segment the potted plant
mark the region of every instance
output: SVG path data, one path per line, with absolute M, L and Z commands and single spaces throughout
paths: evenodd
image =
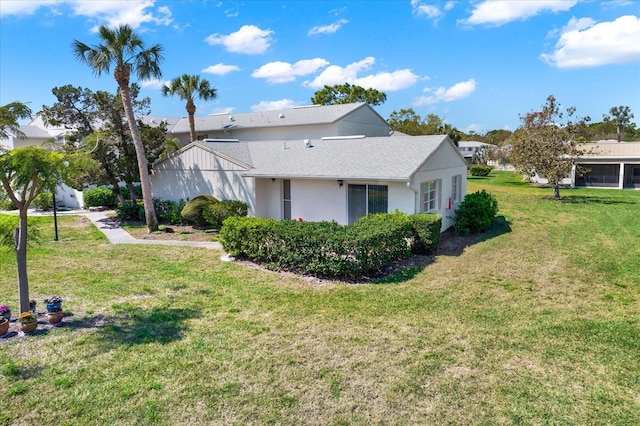
M 6 320 L 10 320 L 11 316 L 11 312 L 10 308 L 6 305 L 1 305 L 0 308 L 0 318 L 2 318 Z
M 60 297 L 55 295 L 44 299 L 44 303 L 46 304 L 47 312 L 61 312 L 62 310 L 62 305 L 63 299 Z
M 36 330 L 38 322 L 36 313 L 32 311 L 28 311 L 26 312 L 22 312 L 17 318 L 19 325 L 19 329 L 25 333 L 30 333 Z
M 2 317 L 0 317 L 0 336 L 1 336 L 7 333 L 9 329 L 9 320 L 5 319 Z

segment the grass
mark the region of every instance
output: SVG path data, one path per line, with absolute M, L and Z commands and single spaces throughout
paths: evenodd
M 489 178 L 468 179 L 469 192 L 487 188 L 500 202 L 498 226 L 456 255 L 440 256 L 422 271 L 416 267 L 376 284 L 347 285 L 333 282 L 311 285 L 301 278 L 262 271 L 219 261 L 220 251 L 162 246 L 110 246 L 86 219 L 60 217 L 60 243 L 52 242 L 51 222 L 39 217 L 44 243 L 29 250 L 31 295 L 38 300 L 54 292 L 65 298 L 64 309 L 74 314 L 59 327 L 43 330 L 27 338 L 0 339 L 0 393 L 3 397 L 0 424 L 321 424 L 325 425 L 394 424 L 640 424 L 640 192 L 590 189 L 561 190 L 562 201 L 552 200 L 552 189 L 533 188 L 506 172 L 493 172 Z M 17 304 L 15 262 L 11 252 L 0 254 L 0 303 Z

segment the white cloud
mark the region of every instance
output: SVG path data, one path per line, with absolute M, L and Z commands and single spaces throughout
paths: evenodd
M 257 78 L 265 78 L 268 82 L 273 84 L 284 83 L 294 81 L 297 77 L 311 74 L 328 65 L 329 63 L 325 59 L 319 58 L 313 58 L 315 59 L 302 60 L 292 64 L 285 62 L 277 61 L 268 63 L 255 70 L 252 74 L 252 77 Z
M 628 15 L 617 18 L 615 21 L 595 24 L 593 20 L 588 18 L 579 20 L 572 19 L 563 30 L 557 43 L 554 52 L 550 54 L 542 54 L 541 58 L 549 64 L 561 68 L 593 67 L 616 63 L 624 63 L 636 61 L 640 61 L 640 17 Z
M 141 87 L 145 88 L 160 89 L 168 83 L 168 82 L 157 79 L 151 79 L 147 80 L 142 80 L 139 82 L 141 86 Z
M 357 78 L 353 83 L 365 88 L 374 88 L 381 91 L 390 92 L 408 88 L 414 85 L 420 77 L 408 69 L 404 69 L 391 72 L 380 72 L 373 75 Z
M 468 19 L 460 21 L 460 23 L 472 25 L 489 25 L 498 26 L 506 24 L 513 21 L 521 20 L 525 20 L 544 12 L 561 12 L 569 10 L 578 3 L 578 0 L 521 0 L 517 1 L 509 0 L 487 0 L 476 5 L 471 15 Z
M 212 45 L 216 45 L 220 44 L 224 45 L 227 51 L 231 52 L 249 54 L 262 54 L 271 46 L 273 30 L 263 30 L 256 26 L 252 25 L 244 25 L 236 32 L 225 35 L 217 34 L 212 34 L 204 40 Z
M 76 1 L 71 4 L 74 15 L 89 17 L 99 21 L 112 28 L 122 24 L 127 24 L 135 29 L 139 27 L 144 23 L 153 23 L 159 25 L 169 25 L 172 21 L 170 9 L 166 6 L 160 7 L 155 12 L 146 10 L 154 6 L 154 1 L 150 0 L 137 0 L 133 1 L 103 1 L 96 2 Z M 97 31 L 98 25 L 92 30 Z
M 240 70 L 238 66 L 234 65 L 229 65 L 221 63 L 217 63 L 219 64 L 209 66 L 201 70 L 201 72 L 210 74 L 219 75 L 225 75 Z
M 257 104 L 255 104 L 250 107 L 251 111 L 264 111 L 284 109 L 288 109 L 293 107 L 297 105 L 297 103 L 290 99 L 284 99 L 273 101 L 262 101 Z
M 334 23 L 324 26 L 314 26 L 308 31 L 308 35 L 327 34 L 331 34 L 336 32 L 344 25 L 348 23 L 348 20 L 344 19 L 340 19 Z
M 59 4 L 59 1 L 53 0 L 30 1 L 18 0 L 3 0 L 0 9 L 0 16 L 17 15 L 31 15 L 41 7 L 52 6 Z
M 154 12 L 153 7 L 155 2 L 151 0 L 86 1 L 78 0 L 63 1 L 55 0 L 23 1 L 3 0 L 0 9 L 0 15 L 28 15 L 32 14 L 41 7 L 57 8 L 64 5 L 70 5 L 73 15 L 87 17 L 98 23 L 93 29 L 95 32 L 102 23 L 112 28 L 122 24 L 127 24 L 136 29 L 144 23 L 153 23 L 157 25 L 168 25 L 173 21 L 171 10 L 166 6 L 158 7 Z
M 427 18 L 437 20 L 442 16 L 442 12 L 439 7 L 433 4 L 425 4 L 421 1 L 417 0 L 411 0 L 412 12 L 413 13 L 419 16 L 426 16 Z
M 448 88 L 441 87 L 437 88 L 425 88 L 423 91 L 428 94 L 419 98 L 414 102 L 414 106 L 419 106 L 432 104 L 440 102 L 449 102 L 466 98 L 472 94 L 476 90 L 477 84 L 474 79 L 469 79 L 469 80 L 457 83 Z
M 394 91 L 404 89 L 412 86 L 418 81 L 419 77 L 410 70 L 406 69 L 389 72 L 381 72 L 365 76 L 358 76 L 358 74 L 369 69 L 375 62 L 375 57 L 368 57 L 343 67 L 336 65 L 332 65 L 328 67 L 319 75 L 314 80 L 303 83 L 306 86 L 315 89 L 319 89 L 327 85 L 331 86 L 339 84 L 349 83 L 366 88 L 373 88 L 383 91 Z

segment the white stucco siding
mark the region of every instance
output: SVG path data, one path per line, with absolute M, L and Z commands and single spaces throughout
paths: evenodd
M 255 178 L 255 194 L 256 199 L 255 206 L 255 217 L 282 219 L 282 181 L 279 179 L 271 179 Z
M 454 147 L 448 144 L 443 144 L 436 151 L 414 176 L 411 182 L 410 187 L 416 192 L 415 205 L 415 212 L 423 212 L 423 202 L 422 185 L 426 182 L 437 181 L 437 200 L 438 207 L 435 213 L 439 213 L 442 217 L 442 231 L 443 231 L 454 225 L 454 220 L 455 210 L 464 198 L 467 188 L 466 175 L 467 177 L 467 165 L 463 158 L 460 157 Z M 456 202 L 453 198 L 453 178 L 458 175 L 460 176 L 459 200 Z M 451 154 L 455 151 L 455 155 Z
M 291 180 L 291 213 L 292 219 L 296 219 L 301 218 L 306 221 L 329 221 L 334 220 L 342 224 L 346 223 L 346 183 L 341 188 L 336 180 Z

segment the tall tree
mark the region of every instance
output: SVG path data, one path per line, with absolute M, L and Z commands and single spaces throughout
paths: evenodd
M 622 134 L 622 129 L 626 127 L 630 122 L 635 117 L 628 106 L 613 106 L 609 111 L 609 115 L 605 114 L 603 117 L 605 121 L 609 121 L 615 118 L 615 122 L 618 142 L 621 142 Z
M 196 97 L 203 100 L 212 100 L 217 98 L 217 92 L 215 88 L 211 87 L 210 83 L 204 79 L 201 80 L 199 75 L 191 75 L 185 74 L 172 80 L 166 85 L 162 87 L 162 94 L 165 96 L 177 96 L 182 100 L 186 100 L 186 110 L 188 114 L 190 130 L 190 141 L 196 141 L 195 121 L 194 116 L 195 116 L 196 108 L 194 101 Z
M 47 191 L 52 192 L 59 183 L 68 181 L 73 176 L 70 172 L 78 170 L 74 157 L 42 148 L 30 146 L 11 150 L 0 148 L 0 182 L 4 191 L 19 211 L 19 227 L 15 229 L 13 239 L 16 255 L 20 312 L 29 311 L 29 288 L 27 270 L 27 253 L 28 209 L 35 198 L 41 193 Z M 2 240 L 7 241 L 6 235 Z
M 519 170 L 531 177 L 541 175 L 548 179 L 549 184 L 553 186 L 555 199 L 560 199 L 560 182 L 570 174 L 575 158 L 585 153 L 579 147 L 581 136 L 585 134 L 587 121 L 591 120 L 587 117 L 573 122 L 571 118 L 576 113 L 573 107 L 566 110 L 567 120 L 563 122 L 564 116 L 554 96 L 549 96 L 546 103 L 540 111 L 531 112 L 521 117 L 522 125 L 514 133 L 511 142 L 510 160 Z
M 402 109 L 398 112 L 394 110 L 390 115 L 387 121 L 394 130 L 413 136 L 421 135 L 425 134 L 424 129 L 425 124 L 420 116 L 411 108 L 407 109 Z
M 94 92 L 87 88 L 76 87 L 71 84 L 52 88 L 52 93 L 58 100 L 51 107 L 43 105 L 40 113 L 45 123 L 57 126 L 64 126 L 65 128 L 72 129 L 75 134 L 69 136 L 70 145 L 82 139 L 93 132 L 98 122 L 98 107 L 96 97 Z
M 311 101 L 315 105 L 328 105 L 343 104 L 361 102 L 376 106 L 380 105 L 386 101 L 386 94 L 377 90 L 372 88 L 366 89 L 361 86 L 346 84 L 330 86 L 325 85 L 323 89 L 316 91 Z
M 20 127 L 19 120 L 31 117 L 31 111 L 29 107 L 23 103 L 15 101 L 0 107 L 0 139 L 8 138 L 12 133 L 19 137 L 23 135 L 19 128 Z
M 162 53 L 163 48 L 159 43 L 147 48 L 140 37 L 133 30 L 129 25 L 121 25 L 114 30 L 102 25 L 99 30 L 99 37 L 104 43 L 91 47 L 75 39 L 72 45 L 76 58 L 90 67 L 96 75 L 100 76 L 104 72 L 108 72 L 114 67 L 114 77 L 118 85 L 125 113 L 135 148 L 143 196 L 146 223 L 149 232 L 158 231 L 158 224 L 153 203 L 147 160 L 131 101 L 130 86 L 131 71 L 135 73 L 139 79 L 160 78 L 161 72 L 159 64 L 163 58 Z

